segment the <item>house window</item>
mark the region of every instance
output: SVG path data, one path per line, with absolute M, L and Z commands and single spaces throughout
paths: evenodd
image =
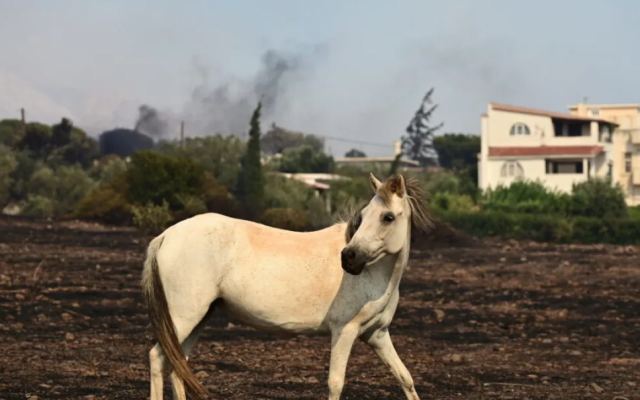
M 530 135 L 530 131 L 529 127 L 525 124 L 520 122 L 513 124 L 510 130 L 510 135 L 514 136 L 515 135 Z
M 510 178 L 519 178 L 523 177 L 524 173 L 523 168 L 519 162 L 515 161 L 505 161 L 501 167 L 501 172 L 500 170 L 501 177 L 505 178 L 509 177 Z
M 583 174 L 583 160 L 546 160 L 546 174 Z
M 632 165 L 632 155 L 630 152 L 626 152 L 624 155 L 625 174 L 626 173 L 631 173 Z
M 587 128 L 583 129 L 584 123 L 580 122 L 572 121 L 558 120 L 554 120 L 553 124 L 555 136 L 566 137 L 568 136 L 571 137 L 583 136 L 584 132 L 586 134 L 584 136 L 589 136 L 589 129 Z

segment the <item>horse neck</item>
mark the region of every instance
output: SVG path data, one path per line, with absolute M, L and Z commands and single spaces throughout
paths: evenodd
M 402 249 L 389 260 L 381 260 L 381 262 L 385 262 L 387 265 L 382 266 L 385 274 L 388 281 L 385 292 L 391 293 L 399 288 L 400 281 L 409 259 L 411 236 L 411 227 L 409 226 L 405 243 Z M 375 267 L 371 268 L 375 270 Z

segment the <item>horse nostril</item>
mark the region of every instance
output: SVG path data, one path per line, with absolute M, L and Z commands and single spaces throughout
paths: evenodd
M 356 255 L 354 249 L 344 248 L 341 253 L 341 257 L 343 261 L 347 261 L 350 262 L 354 260 Z

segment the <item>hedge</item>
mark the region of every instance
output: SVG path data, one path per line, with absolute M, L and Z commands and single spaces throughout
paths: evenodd
M 539 241 L 591 243 L 636 244 L 640 244 L 640 220 L 626 218 L 606 219 L 583 217 L 567 218 L 551 215 L 539 215 L 510 213 L 490 211 L 480 212 L 454 212 L 438 211 L 437 214 L 443 219 L 455 227 L 470 234 L 478 236 L 496 236 L 520 239 L 529 239 Z

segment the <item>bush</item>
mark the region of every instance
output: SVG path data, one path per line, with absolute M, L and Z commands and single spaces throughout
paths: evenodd
M 56 207 L 54 201 L 50 198 L 40 195 L 34 194 L 36 195 L 29 195 L 25 204 L 22 209 L 21 214 L 25 216 L 41 218 L 50 218 L 56 215 Z
M 265 204 L 266 208 L 287 208 L 301 210 L 305 210 L 308 201 L 314 193 L 304 183 L 276 174 L 267 174 L 265 186 Z
M 149 203 L 143 206 L 132 206 L 133 224 L 146 234 L 158 234 L 168 227 L 173 220 L 173 216 L 166 201 L 163 201 L 161 205 L 156 205 Z
M 228 188 L 235 188 L 240 166 L 240 160 L 245 151 L 245 143 L 239 138 L 235 136 L 226 136 L 217 135 L 213 136 L 186 139 L 182 147 L 179 142 L 161 142 L 156 149 L 163 154 L 175 157 L 185 157 L 201 165 L 207 172 L 211 173 L 216 181 Z
M 369 201 L 373 195 L 368 176 L 361 173 L 360 174 L 349 179 L 333 181 L 331 184 L 331 189 L 329 193 L 331 199 L 332 211 L 340 211 L 344 209 L 354 209 Z
M 317 229 L 329 226 L 334 222 L 330 214 L 327 210 L 325 201 L 322 197 L 314 196 L 308 201 L 307 206 L 307 215 L 309 224 L 309 228 Z
M 198 196 L 201 192 L 204 178 L 204 171 L 201 166 L 186 158 L 166 156 L 152 151 L 141 151 L 133 155 L 127 173 L 128 199 L 134 204 L 145 204 L 150 203 L 159 205 L 166 201 L 171 210 L 179 210 L 182 206 L 179 197 L 186 195 Z
M 472 198 L 468 195 L 461 195 L 449 193 L 437 193 L 432 196 L 430 203 L 434 207 L 444 211 L 465 212 L 473 211 L 476 207 Z
M 299 231 L 305 230 L 309 224 L 306 213 L 304 211 L 290 208 L 271 208 L 262 213 L 261 222 L 267 225 L 278 228 Z
M 535 181 L 515 181 L 509 187 L 501 186 L 488 190 L 484 195 L 481 201 L 483 208 L 487 210 L 536 214 L 566 214 L 570 200 L 569 195 L 562 193 L 549 190 L 540 182 Z
M 131 207 L 126 198 L 127 190 L 126 175 L 123 173 L 103 182 L 92 190 L 81 200 L 76 208 L 75 216 L 79 218 L 84 218 L 93 219 L 108 223 L 117 224 L 127 224 L 132 222 L 132 214 Z
M 529 239 L 543 241 L 569 241 L 572 236 L 572 228 L 570 223 L 565 219 L 554 216 L 521 214 L 512 214 L 500 212 L 486 212 L 474 213 L 449 212 L 441 214 L 446 221 L 450 222 L 454 226 L 468 233 L 479 236 L 499 236 L 520 239 Z
M 28 198 L 27 199 L 27 205 L 23 213 L 26 215 L 36 216 L 41 210 L 47 210 L 47 215 L 41 215 L 48 217 L 57 217 L 65 215 L 74 210 L 83 197 L 90 191 L 93 186 L 93 182 L 85 172 L 79 166 L 66 166 L 60 167 L 55 170 L 45 166 L 42 166 L 33 173 L 28 182 L 27 187 Z M 44 203 L 44 199 L 48 199 L 47 206 L 43 208 L 41 207 Z
M 0 210 L 7 204 L 10 199 L 11 193 L 11 189 L 13 182 L 12 174 L 17 166 L 17 161 L 11 150 L 0 143 Z
M 278 170 L 282 172 L 298 173 L 305 172 L 328 172 L 332 170 L 334 162 L 333 158 L 323 152 L 315 150 L 310 145 L 303 145 L 301 146 L 285 149 L 278 163 Z
M 640 243 L 640 220 L 624 219 L 618 218 L 608 219 L 585 217 L 568 218 L 557 216 L 507 213 L 492 211 L 473 213 L 437 211 L 439 215 L 454 226 L 468 233 L 478 236 L 499 236 L 509 238 L 564 242 L 595 243 L 633 244 Z
M 601 218 L 620 218 L 628 216 L 623 190 L 618 186 L 612 186 L 609 180 L 599 179 L 593 179 L 573 185 L 570 207 L 571 215 Z

